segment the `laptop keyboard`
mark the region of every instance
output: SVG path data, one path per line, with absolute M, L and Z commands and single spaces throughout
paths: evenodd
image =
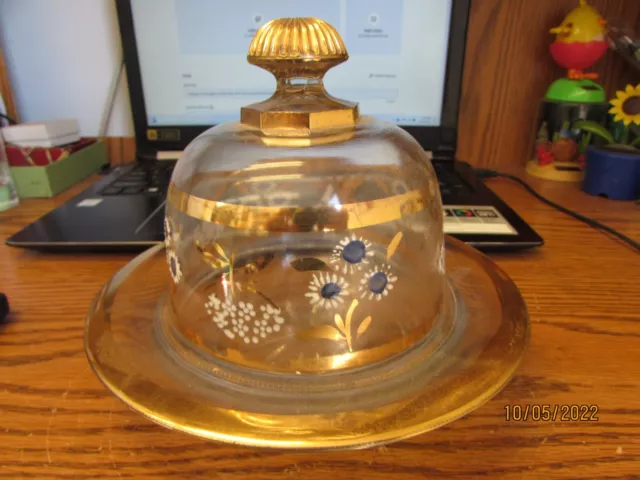
M 455 170 L 453 167 L 442 162 L 434 162 L 433 164 L 438 180 L 440 191 L 443 198 L 462 195 L 474 191 Z
M 163 161 L 146 164 L 139 163 L 131 170 L 118 177 L 99 192 L 103 196 L 144 194 L 149 195 L 166 195 L 168 187 L 175 164 L 173 161 Z M 433 163 L 442 197 L 454 197 L 473 191 L 470 187 L 452 167 L 440 162 Z
M 99 194 L 104 196 L 125 195 L 134 195 L 143 194 L 155 196 L 159 195 L 165 196 L 169 185 L 175 162 L 171 161 L 158 161 L 152 163 L 144 164 L 140 163 L 133 168 L 117 178 L 101 190 Z

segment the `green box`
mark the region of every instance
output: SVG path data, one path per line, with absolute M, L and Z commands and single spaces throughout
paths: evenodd
M 46 166 L 28 166 L 11 167 L 11 175 L 20 198 L 31 198 L 52 197 L 63 191 L 94 173 L 108 162 L 106 146 L 103 141 L 99 141 L 78 151 L 61 160 Z

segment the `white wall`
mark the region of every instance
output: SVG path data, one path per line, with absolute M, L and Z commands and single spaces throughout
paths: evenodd
M 10 80 L 21 121 L 28 122 L 60 118 L 75 118 L 79 121 L 83 136 L 94 136 L 98 134 L 99 126 L 112 78 L 121 58 L 121 48 L 114 0 L 0 0 L 0 44 L 4 53 Z M 111 119 L 108 136 L 134 136 L 126 80 L 123 74 Z

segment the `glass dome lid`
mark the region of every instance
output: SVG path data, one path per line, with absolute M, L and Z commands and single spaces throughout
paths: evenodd
M 219 125 L 203 133 L 188 146 L 174 169 L 166 203 L 165 243 L 139 256 L 113 278 L 98 297 L 87 319 L 87 352 L 97 375 L 125 402 L 160 423 L 210 438 L 252 445 L 304 448 L 350 447 L 381 443 L 424 431 L 465 413 L 503 386 L 520 359 L 528 333 L 526 310 L 516 288 L 492 263 L 462 244 L 444 238 L 442 206 L 438 186 L 428 155 L 410 135 L 395 125 L 359 114 L 357 104 L 330 96 L 322 85 L 325 72 L 349 58 L 337 29 L 315 18 L 288 18 L 271 21 L 258 30 L 250 47 L 247 61 L 274 74 L 278 86 L 270 99 L 242 108 L 240 122 Z M 417 399 L 440 404 L 427 412 L 420 408 L 400 422 L 377 425 L 372 419 L 388 421 Z M 479 369 L 475 378 L 468 377 L 471 368 Z
M 167 309 L 170 332 L 184 340 L 193 334 L 202 339 L 196 351 L 231 363 L 268 372 L 296 373 L 333 372 L 373 364 L 389 358 L 414 345 L 432 328 L 442 307 L 444 282 L 442 208 L 435 177 L 426 154 L 412 137 L 396 126 L 368 117 L 359 117 L 357 104 L 331 97 L 323 87 L 324 72 L 349 58 L 337 30 L 321 20 L 303 18 L 275 20 L 258 30 L 249 50 L 248 61 L 273 73 L 278 83 L 271 99 L 242 108 L 240 123 L 220 125 L 203 134 L 190 145 L 176 166 L 168 196 L 166 219 L 169 263 L 175 283 Z

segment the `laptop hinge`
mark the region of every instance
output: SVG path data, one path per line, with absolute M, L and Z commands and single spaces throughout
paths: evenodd
M 154 161 L 157 159 L 156 158 L 155 154 L 151 153 L 139 153 L 136 155 L 137 159 L 137 160 L 148 161 Z
M 177 160 L 183 152 L 181 151 L 157 151 L 153 152 L 142 152 L 137 154 L 137 160 L 142 161 L 149 162 L 171 160 Z
M 155 156 L 156 160 L 177 160 L 179 159 L 183 152 L 182 150 L 168 151 L 164 150 L 166 151 L 157 151 Z
M 455 160 L 455 151 L 453 148 L 441 146 L 433 150 L 433 160 L 444 161 L 451 161 Z

